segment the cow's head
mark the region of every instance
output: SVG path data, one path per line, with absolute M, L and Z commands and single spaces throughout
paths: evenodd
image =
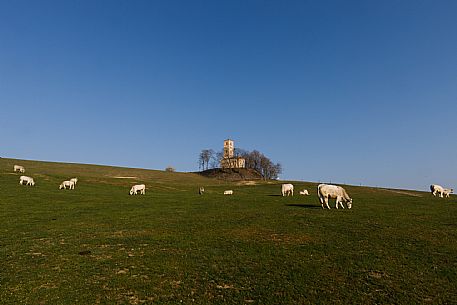
M 347 203 L 348 209 L 351 209 L 352 207 L 352 201 L 353 203 L 352 197 Z
M 134 193 L 133 189 L 131 189 L 129 193 L 131 195 L 135 194 Z

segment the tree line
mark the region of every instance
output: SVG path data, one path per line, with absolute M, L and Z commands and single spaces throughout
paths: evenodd
M 235 148 L 234 155 L 235 153 L 235 157 L 241 157 L 245 159 L 245 167 L 247 168 L 256 170 L 265 180 L 273 179 L 277 179 L 282 172 L 282 165 L 279 163 L 274 163 L 267 157 L 262 153 L 256 150 L 248 151 L 243 149 Z M 198 158 L 199 170 L 205 170 L 209 169 L 218 168 L 223 157 L 223 152 L 217 152 L 212 149 L 203 149 L 200 153 Z

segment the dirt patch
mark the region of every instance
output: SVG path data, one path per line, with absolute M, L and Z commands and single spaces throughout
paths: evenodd
M 243 181 L 237 182 L 237 185 L 242 186 L 251 186 L 256 185 L 260 182 L 257 181 L 254 181 L 250 180 L 251 181 Z

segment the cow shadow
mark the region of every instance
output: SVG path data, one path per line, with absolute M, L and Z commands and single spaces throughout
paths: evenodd
M 323 207 L 312 204 L 286 204 L 286 206 L 295 207 L 310 209 L 320 209 Z
M 275 197 L 284 197 L 282 195 L 278 194 L 270 194 L 266 196 Z

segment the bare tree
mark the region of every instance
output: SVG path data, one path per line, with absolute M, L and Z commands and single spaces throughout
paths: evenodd
M 209 163 L 211 159 L 214 154 L 214 151 L 211 149 L 203 149 L 200 154 L 199 157 L 199 162 L 200 166 L 199 167 L 203 170 L 208 169 L 209 167 Z
M 246 151 L 242 151 L 241 155 L 245 160 L 246 168 L 250 168 L 255 170 L 259 172 L 265 180 L 272 179 L 276 179 L 282 171 L 282 167 L 280 163 L 275 164 L 267 157 L 263 154 L 256 150 L 250 152 Z
M 175 172 L 175 168 L 171 166 L 169 166 L 165 168 L 165 171 L 170 172 Z
M 210 168 L 218 168 L 223 157 L 223 153 L 222 151 L 218 152 L 214 152 L 213 150 L 213 154 L 211 156 L 210 164 Z

